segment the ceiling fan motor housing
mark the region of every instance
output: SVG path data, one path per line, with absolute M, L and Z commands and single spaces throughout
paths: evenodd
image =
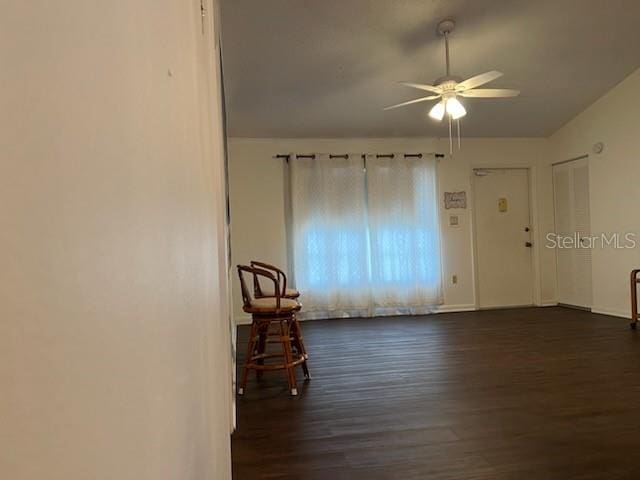
M 449 76 L 444 76 L 439 78 L 434 81 L 434 85 L 437 86 L 442 87 L 445 91 L 450 90 L 455 90 L 455 86 L 462 81 L 462 78 L 457 76 L 447 75 Z

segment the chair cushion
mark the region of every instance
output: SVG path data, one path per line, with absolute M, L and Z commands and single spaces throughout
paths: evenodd
M 283 296 L 290 298 L 296 298 L 300 295 L 298 291 L 296 289 L 292 288 L 286 288 L 285 291 L 285 295 Z M 274 289 L 272 285 L 271 287 L 261 288 L 262 294 L 265 296 L 274 296 Z
M 272 313 L 276 311 L 276 297 L 265 297 L 251 300 L 251 311 L 254 313 Z M 280 311 L 293 311 L 300 308 L 300 304 L 294 300 L 285 298 L 281 298 L 280 303 Z

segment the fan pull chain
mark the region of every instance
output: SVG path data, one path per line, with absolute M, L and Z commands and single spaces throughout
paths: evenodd
M 453 150 L 452 133 L 452 120 L 450 115 L 447 115 L 448 120 L 449 134 L 450 154 L 451 155 L 453 154 Z
M 461 136 L 460 121 L 461 120 L 457 119 L 457 128 L 458 146 L 459 151 L 461 148 Z

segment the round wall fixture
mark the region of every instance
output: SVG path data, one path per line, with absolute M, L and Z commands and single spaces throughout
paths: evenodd
M 604 145 L 603 142 L 598 142 L 593 145 L 593 152 L 596 154 L 600 154 L 602 153 L 604 149 Z

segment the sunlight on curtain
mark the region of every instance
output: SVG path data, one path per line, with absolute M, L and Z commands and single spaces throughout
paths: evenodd
M 321 317 L 324 312 L 350 311 L 345 313 L 336 313 L 342 316 L 359 311 L 366 312 L 370 303 L 366 214 L 365 175 L 361 155 L 350 155 L 348 159 L 340 158 L 330 159 L 328 155 L 317 155 L 315 159 L 301 158 L 290 161 L 293 258 L 296 286 L 304 295 L 305 308 L 307 312 L 317 311 Z
M 367 156 L 366 167 L 368 210 L 368 226 L 370 238 L 370 251 L 372 300 L 375 314 L 427 313 L 433 305 L 442 304 L 440 250 L 436 174 L 436 160 L 432 156 L 419 158 L 406 158 L 400 154 L 390 158 L 378 158 L 374 155 Z
M 317 154 L 315 159 L 301 158 L 290 161 L 290 186 L 292 255 L 297 289 L 301 290 L 305 317 L 335 317 L 414 313 L 424 313 L 442 301 L 435 158 L 405 159 L 403 155 L 396 155 L 394 159 L 367 157 L 366 166 L 362 154 L 352 154 L 346 159 Z

